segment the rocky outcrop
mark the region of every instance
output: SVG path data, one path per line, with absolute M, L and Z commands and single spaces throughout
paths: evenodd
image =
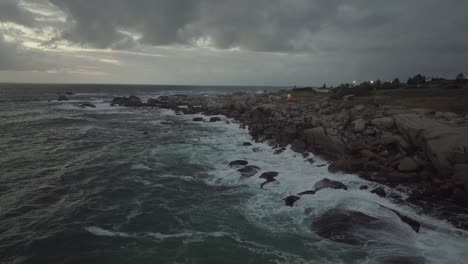
M 341 136 L 338 130 L 333 128 L 315 127 L 316 128 L 308 129 L 303 131 L 307 144 L 309 151 L 319 154 L 323 156 L 331 159 L 336 158 L 343 156 L 346 152 L 346 146 L 344 140 Z
M 452 127 L 443 124 L 431 119 L 413 114 L 402 114 L 394 116 L 396 126 L 401 134 L 410 144 L 414 148 L 420 149 L 426 160 L 430 162 L 432 166 L 436 168 L 439 173 L 446 176 L 450 176 L 453 172 L 453 166 L 457 164 L 468 164 L 468 130 L 462 128 Z
M 317 192 L 323 189 L 329 188 L 334 189 L 341 189 L 346 190 L 348 189 L 347 186 L 340 182 L 331 180 L 327 178 L 324 179 L 318 182 L 314 185 L 314 189 L 316 193 Z
M 357 211 L 335 209 L 337 210 L 331 210 L 320 216 L 312 221 L 311 229 L 320 236 L 333 241 L 347 244 L 360 246 L 367 245 L 372 239 L 372 237 L 366 237 L 363 232 L 364 230 L 376 227 L 372 227 L 372 223 L 376 223 L 379 219 Z
M 449 125 L 456 119 L 463 119 L 461 115 L 445 114 L 435 114 L 425 110 L 416 110 L 378 105 L 378 98 L 373 98 L 371 103 L 359 103 L 351 98 L 335 100 L 329 98 L 311 99 L 288 99 L 280 94 L 261 94 L 235 93 L 237 94 L 214 96 L 191 96 L 177 95 L 148 100 L 144 106 L 168 108 L 180 113 L 191 114 L 203 113 L 210 116 L 223 115 L 236 120 L 242 127 L 247 129 L 255 142 L 266 142 L 274 147 L 274 153 L 280 155 L 290 146 L 292 151 L 303 153 L 311 152 L 332 162 L 327 170 L 334 173 L 340 172 L 357 174 L 366 179 L 393 186 L 400 184 L 411 184 L 418 186 L 418 199 L 412 196 L 407 200 L 413 203 L 422 199 L 447 201 L 468 207 L 466 176 L 454 170 L 468 164 L 468 129 L 458 123 L 454 126 Z M 262 186 L 275 180 L 272 176 Z M 122 99 L 115 98 L 116 103 L 120 103 Z
M 114 98 L 111 104 L 114 105 L 124 106 L 129 107 L 140 107 L 145 105 L 139 97 L 134 96 L 130 96 L 128 97 L 118 97 Z
M 217 117 L 211 117 L 209 121 L 212 122 L 217 122 L 221 121 L 221 118 Z

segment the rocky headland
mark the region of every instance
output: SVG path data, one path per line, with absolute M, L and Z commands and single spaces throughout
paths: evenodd
M 253 139 L 258 142 L 268 142 L 276 153 L 281 153 L 289 145 L 292 150 L 302 154 L 306 162 L 314 163 L 307 153 L 313 153 L 322 157 L 330 162 L 328 169 L 331 173 L 349 173 L 356 174 L 365 179 L 386 185 L 390 188 L 408 187 L 411 191 L 406 199 L 380 188 L 368 190 L 382 197 L 387 197 L 397 203 L 404 203 L 419 208 L 421 212 L 431 214 L 448 220 L 458 227 L 468 229 L 468 118 L 467 114 L 440 111 L 424 108 L 412 108 L 392 103 L 392 99 L 387 96 L 366 96 L 322 94 L 310 91 L 282 92 L 266 93 L 236 93 L 227 95 L 207 96 L 188 96 L 184 95 L 164 96 L 144 102 L 135 96 L 114 98 L 113 104 L 131 107 L 153 107 L 171 109 L 180 114 L 222 115 L 235 120 L 250 133 Z M 285 198 L 286 204 L 292 206 L 299 196 L 305 194 L 311 194 L 317 190 L 307 191 L 303 194 Z M 206 118 L 196 117 L 193 121 L 222 121 L 219 117 Z M 244 168 L 246 175 L 257 168 Z M 362 186 L 361 190 L 367 190 L 368 186 Z

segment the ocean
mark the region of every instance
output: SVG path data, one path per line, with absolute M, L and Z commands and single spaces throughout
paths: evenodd
M 381 186 L 352 175 L 330 174 L 323 160 L 316 156 L 314 164 L 307 163 L 301 155 L 288 150 L 276 156 L 267 144 L 253 142 L 247 131 L 234 122 L 193 122 L 194 115 L 178 115 L 165 109 L 138 109 L 109 106 L 113 97 L 135 95 L 145 99 L 174 94 L 204 94 L 209 95 L 241 91 L 259 92 L 281 89 L 277 87 L 172 86 L 0 84 L 0 263 L 304 263 L 410 263 L 406 262 L 384 262 L 395 256 L 423 257 L 429 263 L 465 263 L 468 258 L 468 237 L 466 232 L 458 230 L 446 222 L 418 212 L 417 208 L 398 204 L 359 188 L 363 184 L 371 188 Z M 353 246 L 326 240 L 309 229 L 313 218 L 332 208 L 345 207 L 397 222 L 396 216 L 383 210 L 376 203 L 395 209 L 421 222 L 423 227 L 417 235 L 404 222 L 374 234 L 379 243 L 365 246 Z M 244 159 L 266 171 L 279 171 L 278 182 L 260 188 L 261 179 L 257 177 L 242 179 L 236 170 L 228 166 L 229 161 Z M 349 191 L 326 189 L 312 196 L 305 196 L 292 207 L 285 206 L 282 198 L 309 189 L 324 177 L 347 184 Z M 69 101 L 57 101 L 58 93 L 74 92 Z M 97 108 L 78 108 L 81 102 L 92 102 Z M 399 189 L 398 194 L 406 197 L 405 189 Z M 243 142 L 251 142 L 253 146 L 243 146 Z

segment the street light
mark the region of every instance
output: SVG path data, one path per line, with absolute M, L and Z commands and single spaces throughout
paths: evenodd
M 372 80 L 369 82 L 372 84 L 374 84 L 374 81 Z

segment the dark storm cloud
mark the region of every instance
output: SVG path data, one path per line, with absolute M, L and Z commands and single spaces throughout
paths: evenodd
M 67 12 L 73 25 L 63 36 L 67 39 L 83 43 L 88 43 L 98 47 L 109 47 L 120 41 L 124 41 L 126 37 L 119 30 L 142 33 L 141 42 L 145 44 L 158 45 L 180 44 L 192 45 L 199 39 L 210 39 L 215 47 L 222 49 L 236 47 L 259 51 L 283 51 L 296 49 L 292 40 L 305 32 L 316 32 L 334 16 L 341 1 L 335 0 L 320 1 L 296 0 L 260 0 L 256 1 L 240 0 L 233 1 L 223 0 L 196 0 L 192 1 L 176 0 L 138 0 L 134 1 L 122 0 L 78 1 L 74 0 L 50 0 L 55 4 Z
M 191 1 L 177 0 L 101 0 L 94 1 L 75 0 L 49 0 L 67 13 L 70 20 L 74 25 L 62 35 L 66 39 L 99 47 L 130 46 L 134 41 L 120 31 L 128 31 L 142 34 L 141 43 L 153 45 L 166 45 L 175 44 L 192 45 L 198 40 L 210 40 L 215 47 L 222 49 L 237 47 L 257 51 L 319 51 L 352 49 L 391 50 L 396 49 L 459 50 L 464 51 L 467 43 L 467 38 L 462 32 L 468 25 L 468 20 L 464 18 L 468 5 L 468 1 L 456 0 L 450 2 L 437 0 L 403 1 L 379 1 L 311 0 L 259 0 L 255 1 L 243 0 L 195 0 Z M 333 31 L 333 39 L 321 40 L 322 32 Z

